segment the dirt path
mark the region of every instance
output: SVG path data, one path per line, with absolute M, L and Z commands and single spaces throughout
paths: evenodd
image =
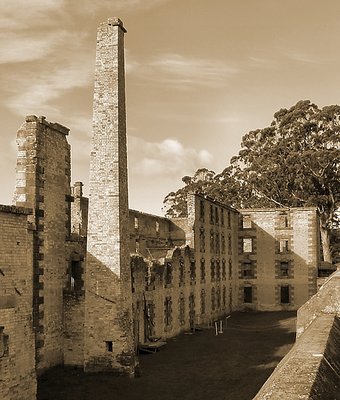
M 295 313 L 289 312 L 273 313 L 233 313 L 228 323 L 228 327 L 223 334 L 216 336 L 214 329 L 205 329 L 192 335 L 183 334 L 176 338 L 168 341 L 167 345 L 158 353 L 140 356 L 142 377 L 134 379 L 115 377 L 106 374 L 86 375 L 79 371 L 59 368 L 50 371 L 40 378 L 38 400 L 186 400 L 251 400 L 271 373 L 277 364 L 293 345 L 295 338 Z

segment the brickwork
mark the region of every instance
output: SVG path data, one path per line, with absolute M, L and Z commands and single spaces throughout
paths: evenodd
M 167 339 L 183 331 L 193 329 L 198 326 L 208 324 L 215 320 L 222 319 L 231 312 L 238 300 L 233 287 L 233 281 L 236 273 L 237 257 L 237 241 L 238 211 L 200 195 L 190 195 L 188 203 L 188 217 L 170 220 L 130 210 L 130 250 L 132 254 L 131 264 L 135 336 L 136 344 L 157 338 Z M 135 251 L 136 230 L 138 232 L 139 252 Z M 151 249 L 141 244 L 145 241 L 154 245 Z M 213 218 L 209 217 L 212 209 Z M 158 229 L 154 229 L 156 221 Z
M 132 327 L 132 304 L 129 241 L 129 226 L 128 203 L 125 92 L 124 51 L 124 36 L 125 30 L 121 21 L 116 18 L 112 18 L 98 27 L 93 112 L 93 131 L 90 167 L 89 210 L 86 275 L 85 328 L 85 358 L 84 363 L 86 371 L 100 371 L 107 370 L 130 375 L 134 373 L 135 362 Z
M 78 236 L 85 237 L 87 236 L 88 211 L 88 198 L 84 197 L 82 192 L 83 182 L 75 182 L 74 186 L 71 187 L 71 193 L 73 198 L 71 204 L 71 234 L 74 234 Z
M 272 310 L 297 309 L 317 291 L 316 280 L 319 263 L 318 234 L 318 216 L 315 208 L 293 208 L 291 209 L 258 209 L 240 210 L 242 215 L 240 219 L 239 238 L 239 295 L 240 305 L 242 309 L 242 296 L 245 291 L 244 287 L 254 285 L 254 294 L 256 286 L 256 295 L 249 304 L 244 304 L 244 307 L 260 310 Z M 249 245 L 247 240 L 251 240 L 253 244 Z
M 63 363 L 63 306 L 62 295 L 65 273 L 65 242 L 69 234 L 70 166 L 70 147 L 66 139 L 69 130 L 60 124 L 47 122 L 45 117 L 27 116 L 25 122 L 17 133 L 18 154 L 17 163 L 17 176 L 14 200 L 18 206 L 32 207 L 33 213 L 30 220 L 34 226 L 33 245 L 33 269 L 34 273 L 33 286 L 33 321 L 36 338 L 36 358 L 38 371 Z
M 66 272 L 63 295 L 63 307 L 64 333 L 63 337 L 64 355 L 63 361 L 64 365 L 69 365 L 82 367 L 84 362 L 84 334 L 85 312 L 85 265 L 86 243 L 83 237 L 76 237 L 74 233 L 67 243 L 66 250 Z
M 27 222 L 27 216 L 31 211 L 20 207 L 0 206 L 0 338 L 0 399 L 5 400 L 34 400 L 36 395 L 35 348 L 35 343 L 33 330 L 32 315 L 33 290 L 32 286 L 33 278 L 32 258 L 33 250 L 33 234 Z

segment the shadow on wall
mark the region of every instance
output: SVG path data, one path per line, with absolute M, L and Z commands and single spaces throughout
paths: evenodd
M 133 375 L 135 366 L 135 348 L 133 339 L 132 322 L 132 297 L 130 269 L 129 264 L 121 269 L 122 272 L 120 277 L 87 251 L 86 260 L 85 309 L 84 368 L 86 372 L 107 371 L 121 375 Z
M 317 283 L 317 250 L 311 246 L 306 232 L 305 247 L 297 248 L 296 234 L 293 229 L 273 229 L 273 235 L 252 221 L 250 228 L 242 228 L 242 220 L 241 223 L 238 247 L 239 259 L 237 267 L 236 279 L 238 283 L 238 309 L 245 310 L 271 311 L 288 310 L 296 310 L 306 302 L 310 297 L 316 293 Z

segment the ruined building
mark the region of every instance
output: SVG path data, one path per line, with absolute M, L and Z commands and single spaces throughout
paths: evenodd
M 0 252 L 0 398 L 6 400 L 33 400 L 36 396 L 36 376 L 55 365 L 68 365 L 80 367 L 89 372 L 108 371 L 132 376 L 138 364 L 137 351 L 139 345 L 153 343 L 154 339 L 166 339 L 179 333 L 223 318 L 234 310 L 296 310 L 316 293 L 319 258 L 319 226 L 317 210 L 313 208 L 251 210 L 237 210 L 198 194 L 189 194 L 187 218 L 169 219 L 128 209 L 125 90 L 124 65 L 124 26 L 118 18 L 111 18 L 98 28 L 93 115 L 93 133 L 91 154 L 89 200 L 83 196 L 81 183 L 70 184 L 70 147 L 67 141 L 68 129 L 56 123 L 50 123 L 43 117 L 27 116 L 17 135 L 18 155 L 14 206 L 0 206 L 1 229 Z

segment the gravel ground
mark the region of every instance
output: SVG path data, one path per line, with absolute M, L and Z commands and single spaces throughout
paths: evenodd
M 279 362 L 294 344 L 296 312 L 265 312 L 263 313 L 233 313 L 223 334 L 215 336 L 215 330 L 211 328 L 192 334 L 183 334 L 167 342 L 160 352 L 140 356 L 142 376 L 134 379 L 113 376 L 108 374 L 84 374 L 80 370 L 55 368 L 40 377 L 38 387 L 38 400 L 187 400 L 251 400 Z

